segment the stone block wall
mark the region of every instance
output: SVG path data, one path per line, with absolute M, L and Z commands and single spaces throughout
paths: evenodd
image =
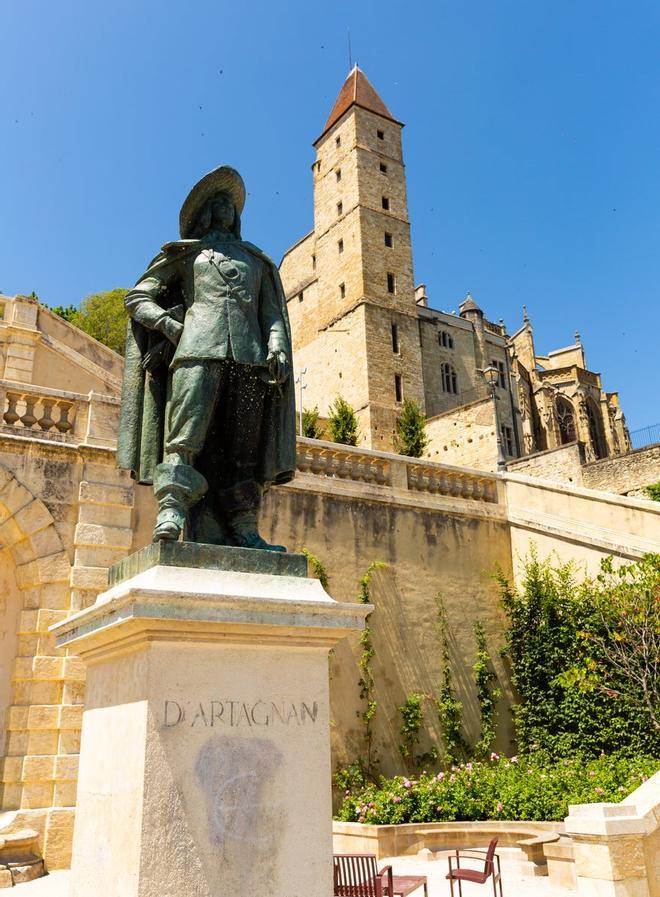
M 496 433 L 491 399 L 488 398 L 440 415 L 427 421 L 427 433 L 429 440 L 424 456 L 437 463 L 458 464 L 484 470 L 495 470 L 497 460 Z
M 630 452 L 624 455 L 617 456 L 586 464 L 582 470 L 583 483 L 585 487 L 613 492 L 620 494 L 645 496 L 644 487 L 656 483 L 660 482 L 660 444 L 656 443 Z
M 540 452 L 507 462 L 507 469 L 517 473 L 540 477 L 558 482 L 569 483 L 576 485 L 587 485 L 583 480 L 584 449 L 581 443 L 575 442 L 553 449 Z

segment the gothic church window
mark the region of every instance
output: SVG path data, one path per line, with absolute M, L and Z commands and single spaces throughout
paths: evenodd
M 508 456 L 513 456 L 514 452 L 513 431 L 511 427 L 502 424 L 501 430 L 502 440 L 505 453 Z
M 448 363 L 443 363 L 441 366 L 441 372 L 442 390 L 447 393 L 458 394 L 456 371 L 452 365 Z
M 559 396 L 556 401 L 556 410 L 560 439 L 562 445 L 574 442 L 576 438 L 575 419 L 573 405 L 566 398 Z
M 448 332 L 444 330 L 439 332 L 438 337 L 439 344 L 444 348 L 453 349 L 454 347 L 454 343 L 453 338 Z
M 589 433 L 592 445 L 596 458 L 602 458 L 606 456 L 604 444 L 603 434 L 599 411 L 592 399 L 588 399 L 586 404 L 589 430 Z

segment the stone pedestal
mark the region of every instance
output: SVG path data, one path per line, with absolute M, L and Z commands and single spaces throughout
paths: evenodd
M 270 897 L 330 897 L 332 890 L 331 786 L 327 651 L 349 632 L 362 628 L 370 606 L 335 603 L 316 580 L 307 578 L 304 557 L 257 551 L 160 543 L 124 561 L 111 577 L 111 586 L 94 605 L 52 628 L 59 644 L 75 651 L 87 663 L 87 690 L 83 725 L 73 852 L 71 897 L 181 897 L 246 897 L 266 892 Z

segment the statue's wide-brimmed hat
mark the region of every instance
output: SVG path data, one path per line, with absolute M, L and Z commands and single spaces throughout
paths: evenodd
M 193 228 L 199 212 L 208 199 L 220 192 L 226 192 L 232 197 L 238 216 L 242 211 L 245 203 L 246 191 L 244 182 L 240 174 L 233 168 L 229 166 L 221 166 L 208 173 L 193 187 L 182 206 L 179 219 L 180 235 L 182 239 L 187 239 L 193 236 Z

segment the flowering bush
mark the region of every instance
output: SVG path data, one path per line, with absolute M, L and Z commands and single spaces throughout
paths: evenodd
M 389 779 L 381 778 L 379 785 L 371 784 L 354 791 L 347 789 L 337 819 L 368 824 L 426 823 L 444 821 L 474 821 L 491 819 L 552 821 L 564 819 L 568 814 L 568 804 L 620 801 L 660 768 L 660 760 L 645 757 L 605 756 L 587 761 L 575 758 L 543 763 L 539 752 L 531 759 L 500 757 L 494 752 L 489 761 L 467 763 L 436 773 L 423 773 L 417 778 L 396 777 Z

